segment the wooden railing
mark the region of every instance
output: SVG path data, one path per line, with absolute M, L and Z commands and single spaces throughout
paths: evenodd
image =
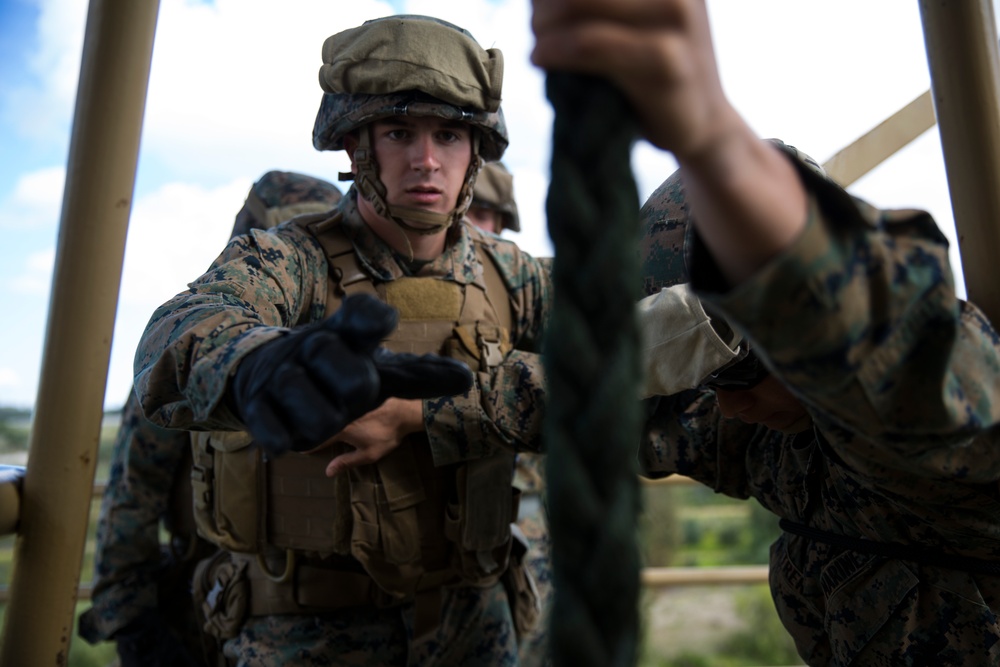
M 764 565 L 756 566 L 692 567 L 652 567 L 644 568 L 641 573 L 641 584 L 647 588 L 659 588 L 688 586 L 740 585 L 766 583 L 768 579 L 768 567 Z M 643 479 L 643 483 L 653 485 L 694 485 L 698 483 L 686 477 L 675 475 L 657 480 Z M 78 592 L 78 600 L 89 600 L 92 593 L 92 586 L 89 582 L 80 585 Z M 95 498 L 102 496 L 107 488 L 106 482 L 96 482 L 93 493 Z M 7 587 L 3 585 L 0 589 L 0 604 L 7 602 L 8 592 Z

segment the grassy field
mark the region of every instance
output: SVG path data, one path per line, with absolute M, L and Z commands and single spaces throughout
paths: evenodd
M 640 667 L 742 667 L 796 665 L 801 663 L 777 618 L 766 585 L 715 587 L 682 587 L 645 591 L 642 598 L 643 640 Z M 776 519 L 753 502 L 734 501 L 699 486 L 656 485 L 643 487 L 644 512 L 640 526 L 640 548 L 645 566 L 701 566 L 767 564 L 767 547 L 777 534 Z M 0 463 L 24 464 L 29 427 L 25 417 L 0 410 Z M 114 645 L 106 642 L 93 647 L 79 637 L 72 638 L 68 667 L 96 667 L 110 665 L 115 659 Z M 117 426 L 112 414 L 102 430 L 96 477 L 97 481 L 107 480 L 111 449 Z M 92 503 L 88 536 L 81 571 L 81 583 L 89 583 L 92 577 L 96 522 L 100 504 L 99 496 Z M 11 577 L 13 536 L 0 537 L 0 585 L 6 586 Z M 77 615 L 90 606 L 84 600 L 77 607 Z

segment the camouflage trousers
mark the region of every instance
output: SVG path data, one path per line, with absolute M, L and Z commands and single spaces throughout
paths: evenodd
M 438 628 L 418 638 L 413 637 L 414 604 L 389 609 L 357 608 L 317 615 L 289 615 L 249 618 L 238 636 L 226 642 L 224 652 L 229 661 L 241 667 L 392 667 L 466 666 L 471 667 L 513 667 L 517 665 L 517 644 L 507 597 L 502 584 L 486 589 L 467 587 L 451 588 L 443 590 L 441 622 Z
M 517 524 L 529 542 L 529 548 L 525 558 L 526 565 L 536 584 L 541 610 L 541 615 L 534 629 L 519 640 L 519 658 L 521 667 L 539 667 L 550 664 L 548 657 L 548 626 L 552 595 L 550 549 L 550 541 L 545 512 L 539 494 L 527 495 L 522 498 L 522 510 L 519 515 Z
M 1000 577 L 921 565 L 912 561 L 903 561 L 839 549 L 784 534 L 772 545 L 770 583 L 776 609 L 806 665 L 818 667 L 931 667 L 1000 666 Z

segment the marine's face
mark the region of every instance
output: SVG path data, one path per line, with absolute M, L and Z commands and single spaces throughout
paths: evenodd
M 806 430 L 811 424 L 811 418 L 802 403 L 774 376 L 769 376 L 750 389 L 734 390 L 715 388 L 719 409 L 726 418 L 738 418 L 747 423 L 762 424 L 770 429 L 792 434 Z
M 397 116 L 374 122 L 371 127 L 371 138 L 374 155 L 379 167 L 379 177 L 386 188 L 386 201 L 391 206 L 406 206 L 443 214 L 449 214 L 456 206 L 472 156 L 471 130 L 467 124 L 434 117 Z M 353 162 L 353 146 L 347 146 Z
M 498 234 L 502 231 L 502 221 L 500 212 L 495 209 L 476 205 L 474 201 L 467 212 L 466 216 L 471 224 L 486 231 Z

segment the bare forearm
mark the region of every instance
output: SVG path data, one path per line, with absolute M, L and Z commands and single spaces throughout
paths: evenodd
M 807 199 L 805 190 L 792 164 L 777 148 L 757 138 L 741 120 L 731 131 L 697 154 L 678 157 L 697 230 L 730 285 L 739 284 L 771 259 L 789 247 L 804 228 L 807 215 Z

